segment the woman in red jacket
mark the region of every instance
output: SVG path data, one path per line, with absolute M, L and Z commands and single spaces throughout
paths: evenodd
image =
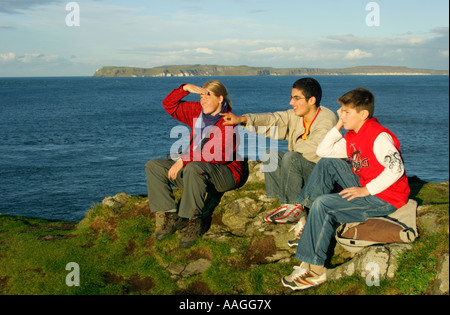
M 149 161 L 145 166 L 149 201 L 151 211 L 156 212 L 161 211 L 165 212 L 163 227 L 155 234 L 158 241 L 166 238 L 185 226 L 184 233 L 179 246 L 185 248 L 192 246 L 202 229 L 202 218 L 211 214 L 204 213 L 206 195 L 220 196 L 225 192 L 241 186 L 245 183 L 248 173 L 246 165 L 237 152 L 239 141 L 239 135 L 233 126 L 223 126 L 223 118 L 221 114 L 231 112 L 232 105 L 228 97 L 228 92 L 225 86 L 219 81 L 209 81 L 201 87 L 190 84 L 184 84 L 170 93 L 163 101 L 164 108 L 174 118 L 190 127 L 191 131 L 189 149 L 176 159 L 158 159 Z M 178 208 L 175 202 L 172 188 L 172 184 L 184 190 Z M 181 100 L 191 93 L 200 94 L 201 98 L 200 102 L 189 102 Z

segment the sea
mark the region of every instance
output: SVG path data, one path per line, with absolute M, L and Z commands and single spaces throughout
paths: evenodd
M 174 143 L 181 140 L 172 131 L 181 124 L 164 112 L 162 101 L 169 92 L 184 83 L 200 85 L 211 79 L 218 79 L 228 87 L 235 114 L 272 112 L 290 109 L 289 103 L 292 85 L 298 78 L 291 76 L 256 76 L 249 77 L 98 78 L 84 77 L 0 78 L 0 214 L 34 217 L 56 220 L 79 221 L 85 217 L 87 211 L 106 197 L 122 192 L 132 195 L 143 195 L 147 193 L 144 166 L 148 160 L 166 157 Z M 416 176 L 425 181 L 442 182 L 449 180 L 449 76 L 315 76 L 324 90 L 321 104 L 336 112 L 339 107 L 336 99 L 348 91 L 361 86 L 370 89 L 376 96 L 375 116 L 399 138 L 408 176 Z M 258 159 L 268 147 L 277 147 L 281 150 L 287 150 L 287 141 L 272 141 L 259 137 L 252 139 L 247 135 L 247 140 L 241 141 L 240 152 L 250 159 Z M 189 95 L 185 100 L 199 100 L 198 95 Z

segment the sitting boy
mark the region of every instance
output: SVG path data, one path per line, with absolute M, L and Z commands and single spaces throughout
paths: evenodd
M 272 113 L 245 114 L 241 116 L 236 116 L 232 112 L 224 114 L 225 125 L 229 124 L 233 125 L 242 124 L 244 128 L 256 132 L 261 136 L 261 128 L 265 133 L 266 137 L 271 137 L 278 140 L 288 140 L 288 152 L 271 149 L 264 155 L 263 161 L 267 198 L 278 198 L 281 206 L 266 216 L 265 221 L 269 223 L 290 223 L 298 221 L 306 215 L 301 206 L 297 204 L 297 198 L 309 175 L 320 158 L 316 153 L 317 147 L 327 133 L 337 123 L 337 116 L 329 109 L 320 105 L 322 97 L 322 89 L 320 83 L 312 78 L 301 78 L 293 84 L 290 100 L 291 109 Z M 272 127 L 277 127 L 276 136 L 271 133 Z M 272 169 L 275 163 L 276 168 Z
M 339 223 L 363 222 L 368 218 L 389 215 L 407 203 L 410 191 L 400 151 L 400 144 L 397 138 L 392 132 L 385 128 L 373 117 L 374 109 L 374 95 L 366 89 L 354 89 L 338 99 L 342 107 L 338 110 L 339 120 L 335 127 L 331 129 L 317 149 L 317 154 L 322 157 L 312 172 L 299 196 L 299 202 L 310 209 L 309 215 L 298 243 L 296 258 L 303 263 L 298 267 L 294 267 L 294 272 L 282 279 L 283 285 L 294 290 L 304 290 L 320 285 L 326 281 L 326 270 L 324 266 L 330 242 Z M 339 193 L 330 195 L 336 182 L 344 189 Z M 339 131 L 342 127 L 348 130 L 344 138 Z M 350 164 L 346 162 L 343 158 L 349 158 Z

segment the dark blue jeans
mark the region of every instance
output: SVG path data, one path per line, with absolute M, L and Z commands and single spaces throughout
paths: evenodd
M 297 199 L 306 181 L 314 167 L 315 163 L 309 161 L 303 157 L 300 153 L 291 151 L 286 153 L 276 150 L 268 150 L 263 157 L 263 161 L 265 178 L 266 192 L 267 197 L 274 198 L 278 198 L 281 204 L 296 204 L 298 203 Z M 274 171 L 266 171 L 268 164 L 273 168 L 273 164 L 278 166 Z
M 334 187 L 335 183 L 339 184 L 342 188 L 361 187 L 358 176 L 353 173 L 348 162 L 338 159 L 331 159 L 323 158 L 317 163 L 304 187 L 298 199 L 300 204 L 310 208 L 305 227 L 302 233 L 297 250 L 296 257 L 300 261 L 314 265 L 323 266 L 327 257 L 327 253 L 331 239 L 340 223 L 363 222 L 368 218 L 375 217 L 386 216 L 396 211 L 394 206 L 382 200 L 376 196 L 370 196 L 362 198 L 356 198 L 351 201 L 343 198 L 338 194 L 330 194 Z

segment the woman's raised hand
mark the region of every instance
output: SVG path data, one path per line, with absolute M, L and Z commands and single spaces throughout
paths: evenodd
M 210 93 L 211 92 L 206 89 L 192 84 L 187 84 L 183 86 L 183 88 L 186 92 L 203 95 L 209 95 Z

